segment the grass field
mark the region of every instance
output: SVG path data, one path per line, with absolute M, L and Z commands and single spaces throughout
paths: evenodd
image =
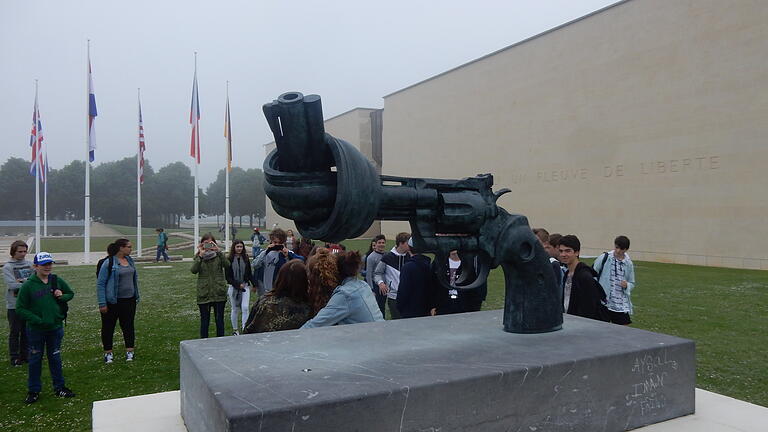
M 195 301 L 194 278 L 189 271 L 190 263 L 172 263 L 170 268 L 157 268 L 153 265 L 139 265 L 142 298 L 136 318 L 137 356 L 133 363 L 125 363 L 119 329 L 115 336 L 116 362 L 111 365 L 103 365 L 99 334 L 100 322 L 94 294 L 94 273 L 92 267 L 58 267 L 54 271 L 68 281 L 76 292 L 70 308 L 63 346 L 64 372 L 68 384 L 77 394 L 76 398 L 64 400 L 52 397 L 49 375 L 44 365 L 43 372 L 44 391 L 36 404 L 27 407 L 22 402 L 26 392 L 27 368 L 13 368 L 8 365 L 7 343 L 3 342 L 0 347 L 0 430 L 90 430 L 92 401 L 179 389 L 179 366 L 178 347 L 180 341 L 197 337 L 199 318 Z M 768 342 L 768 272 L 636 262 L 637 286 L 633 298 L 636 310 L 633 319 L 636 327 L 694 339 L 697 343 L 697 386 L 712 391 L 768 407 L 768 359 L 766 348 Z M 496 269 L 489 278 L 489 295 L 483 309 L 503 308 L 503 274 Z M 3 308 L 0 331 L 5 339 L 8 329 Z M 345 242 L 350 249 L 367 247 L 364 241 Z
M 84 241 L 83 237 L 66 237 L 64 238 L 47 238 L 42 241 L 43 250 L 53 253 L 66 252 L 83 252 Z M 91 251 L 106 251 L 107 246 L 118 237 L 91 237 L 90 246 Z M 157 237 L 154 235 L 142 235 L 142 246 L 145 248 L 155 246 Z M 170 236 L 167 244 L 172 245 L 186 241 L 185 239 L 178 237 Z M 135 235 L 126 237 L 135 242 Z
M 126 236 L 131 236 L 135 238 L 137 230 L 135 226 L 129 226 L 109 224 L 107 226 L 122 234 Z M 154 237 L 156 236 L 155 227 L 142 227 L 142 235 L 146 236 L 150 235 Z M 173 232 L 187 232 L 191 234 L 193 231 L 192 229 L 180 228 L 168 228 L 163 230 L 168 233 Z

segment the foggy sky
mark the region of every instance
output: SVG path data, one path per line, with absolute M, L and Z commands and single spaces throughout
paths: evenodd
M 234 165 L 246 168 L 262 167 L 264 144 L 273 140 L 260 107 L 287 90 L 321 94 L 326 119 L 356 107 L 382 108 L 383 96 L 616 2 L 616 0 L 416 1 L 390 0 L 376 3 L 359 1 L 164 1 L 74 1 L 0 0 L 0 163 L 12 156 L 30 158 L 29 136 L 34 98 L 34 80 L 38 78 L 40 111 L 51 166 L 58 169 L 75 159 L 84 160 L 86 152 L 86 40 L 91 39 L 91 57 L 98 114 L 96 121 L 97 150 L 95 164 L 135 155 L 137 144 L 137 88 L 141 87 L 147 158 L 155 170 L 175 160 L 191 165 L 189 114 L 195 50 L 198 54 L 198 75 L 201 112 L 201 146 L 200 185 L 205 187 L 225 164 L 223 128 L 226 80 L 230 81 Z

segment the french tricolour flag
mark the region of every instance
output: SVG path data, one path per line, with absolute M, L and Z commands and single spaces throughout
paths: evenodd
M 88 54 L 88 94 L 89 92 L 88 101 L 88 120 L 89 128 L 88 133 L 89 155 L 89 159 L 92 163 L 95 158 L 96 141 L 95 136 L 95 127 L 94 125 L 97 114 L 97 110 L 92 75 L 90 57 Z
M 196 159 L 196 163 L 200 164 L 200 149 L 199 126 L 200 114 L 196 68 L 195 69 L 193 84 L 190 117 L 190 123 L 192 127 L 191 134 L 191 139 L 190 156 Z

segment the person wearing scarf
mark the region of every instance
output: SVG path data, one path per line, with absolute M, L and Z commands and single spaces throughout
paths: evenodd
M 191 272 L 198 275 L 197 286 L 197 302 L 200 312 L 200 338 L 207 338 L 209 329 L 211 307 L 214 311 L 217 337 L 224 336 L 225 329 L 224 322 L 224 309 L 227 297 L 227 286 L 225 273 L 231 266 L 230 261 L 223 256 L 211 232 L 202 236 L 198 249 L 194 257 Z
M 228 294 L 231 304 L 231 312 L 230 317 L 234 335 L 239 335 L 241 330 L 245 327 L 249 312 L 250 292 L 251 287 L 254 286 L 251 265 L 243 241 L 235 239 L 232 244 L 228 259 L 230 263 L 230 268 L 226 273 L 226 278 L 229 285 L 228 290 Z M 238 316 L 241 316 L 241 325 L 238 325 Z

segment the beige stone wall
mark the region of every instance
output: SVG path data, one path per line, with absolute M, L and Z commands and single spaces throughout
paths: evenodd
M 324 124 L 326 132 L 338 138 L 345 140 L 360 150 L 372 163 L 376 165 L 372 158 L 372 136 L 370 113 L 376 110 L 367 108 L 357 108 L 326 120 Z M 276 214 L 267 197 L 266 226 L 270 229 L 276 222 L 282 229 L 292 229 L 297 233 L 295 223 Z M 376 221 L 362 237 L 371 238 L 381 232 L 380 222 Z M 269 154 L 275 147 L 275 143 L 271 142 L 265 146 L 265 154 Z
M 762 243 L 768 209 L 768 180 L 763 172 L 768 153 L 768 1 L 679 0 L 630 0 L 385 97 L 383 144 L 383 173 L 393 175 L 456 178 L 487 172 L 495 174 L 496 188 L 510 187 L 513 191 L 499 201 L 508 211 L 528 215 L 532 225 L 555 232 L 577 234 L 582 241 L 584 255 L 612 248 L 612 239 L 621 233 L 632 239 L 631 255 L 636 259 L 703 265 L 768 269 L 768 251 Z M 403 228 L 404 224 L 383 223 L 384 234 L 391 235 Z

